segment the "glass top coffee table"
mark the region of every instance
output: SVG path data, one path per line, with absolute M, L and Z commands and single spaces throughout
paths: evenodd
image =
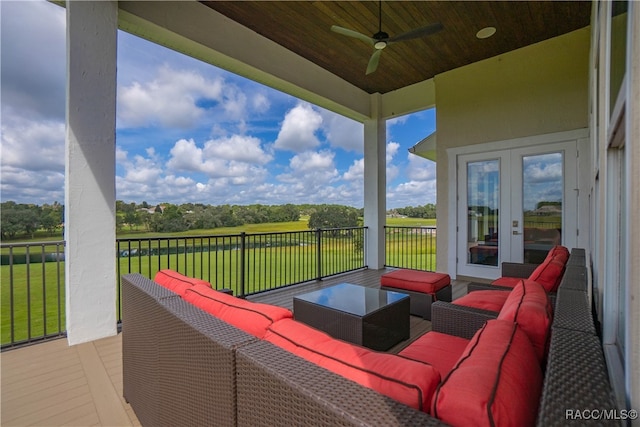
M 334 337 L 376 350 L 385 351 L 400 342 L 409 338 L 409 296 L 402 293 L 371 288 L 347 283 L 340 284 L 294 297 L 293 303 L 295 319 L 325 332 Z

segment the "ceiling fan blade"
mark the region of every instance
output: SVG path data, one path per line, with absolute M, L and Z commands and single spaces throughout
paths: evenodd
M 365 35 L 356 31 L 345 28 L 339 26 L 333 25 L 331 28 L 332 31 L 345 36 L 356 38 L 365 42 L 373 46 L 376 40 L 371 37 Z
M 389 38 L 388 42 L 390 43 L 407 40 L 418 38 L 433 34 L 440 31 L 445 27 L 440 23 L 436 23 L 415 29 L 393 37 Z
M 366 75 L 368 75 L 376 71 L 376 70 L 378 66 L 382 50 L 375 50 L 371 57 L 366 71 Z

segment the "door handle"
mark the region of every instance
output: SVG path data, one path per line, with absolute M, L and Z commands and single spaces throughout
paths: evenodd
M 522 233 L 517 231 L 513 231 L 512 234 L 515 235 L 522 235 Z

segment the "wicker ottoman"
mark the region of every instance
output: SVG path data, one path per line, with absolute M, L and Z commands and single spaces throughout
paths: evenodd
M 420 316 L 427 320 L 431 320 L 431 305 L 433 301 L 440 300 L 450 302 L 452 297 L 450 279 L 448 274 L 405 269 L 400 269 L 381 276 L 381 289 L 386 290 L 403 292 L 410 296 L 410 314 Z

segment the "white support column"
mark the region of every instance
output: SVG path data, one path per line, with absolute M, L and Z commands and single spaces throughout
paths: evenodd
M 364 122 L 364 225 L 368 227 L 367 251 L 369 268 L 376 269 L 384 269 L 385 259 L 385 241 L 384 228 L 386 216 L 386 121 L 381 118 L 382 104 L 380 94 L 373 94 L 371 98 L 371 119 Z
M 73 345 L 116 334 L 116 265 L 115 242 L 115 134 L 117 26 L 118 6 L 116 1 L 67 1 L 67 72 L 65 202 L 65 238 L 66 324 L 69 344 Z

